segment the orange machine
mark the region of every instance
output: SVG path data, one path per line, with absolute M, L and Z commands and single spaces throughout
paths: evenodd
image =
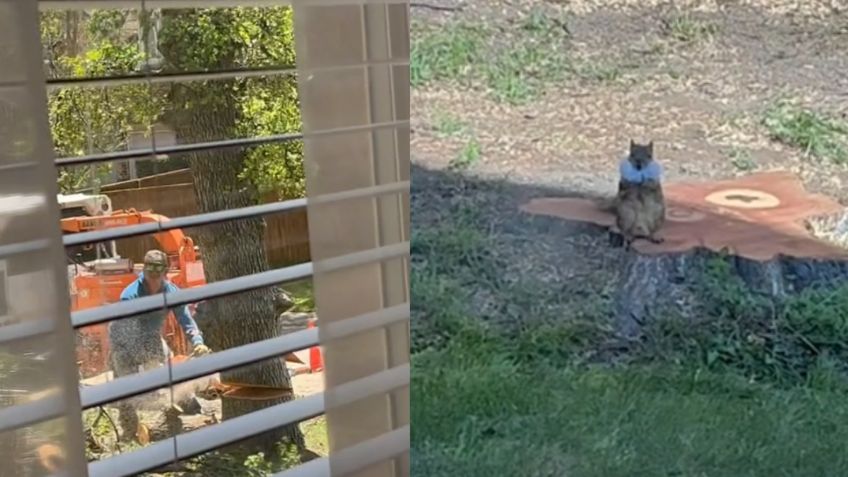
M 74 255 L 69 271 L 72 311 L 87 309 L 119 301 L 123 289 L 137 278 L 142 266 L 117 255 L 113 241 L 107 248 L 103 243 L 68 251 Z M 191 238 L 184 235 L 181 230 L 176 229 L 154 234 L 160 250 L 168 254 L 171 264 L 168 279 L 180 288 L 187 288 L 205 284 L 203 266 L 196 248 Z M 99 215 L 89 215 L 66 217 L 61 220 L 63 233 L 70 234 L 154 222 L 167 221 L 168 218 L 148 211 L 140 212 L 133 209 L 112 211 L 110 203 Z M 78 336 L 77 357 L 84 378 L 103 373 L 108 369 L 108 358 L 109 343 L 106 323 L 81 329 Z M 187 356 L 190 352 L 186 337 L 172 311 L 166 319 L 162 332 L 164 338 L 176 356 Z

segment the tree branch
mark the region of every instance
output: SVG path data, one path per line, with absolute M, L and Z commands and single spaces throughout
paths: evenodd
M 431 4 L 423 2 L 411 2 L 410 5 L 411 8 L 420 8 L 438 11 L 462 11 L 464 7 L 460 5 L 456 6 L 444 6 Z

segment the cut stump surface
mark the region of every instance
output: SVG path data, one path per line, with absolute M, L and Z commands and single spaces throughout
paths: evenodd
M 806 219 L 841 214 L 844 208 L 833 199 L 805 191 L 803 185 L 793 174 L 785 172 L 769 172 L 724 181 L 667 183 L 664 188 L 667 206 L 666 223 L 659 235 L 665 240 L 658 245 L 642 239 L 632 244 L 639 253 L 651 255 L 686 252 L 701 248 L 717 252 L 724 250 L 733 255 L 759 261 L 766 261 L 781 256 L 816 259 L 848 259 L 848 251 L 812 236 L 806 226 Z M 533 200 L 520 208 L 525 212 L 612 227 L 616 221 L 614 215 L 600 209 L 594 200 L 574 198 L 542 198 Z
M 692 282 L 706 269 L 707 260 L 721 252 L 726 253 L 735 273 L 753 290 L 778 298 L 813 285 L 843 283 L 848 277 L 848 251 L 832 242 L 816 238 L 808 227 L 809 220 L 845 216 L 843 207 L 835 200 L 805 191 L 800 181 L 790 173 L 770 172 L 725 181 L 668 183 L 664 188 L 667 205 L 667 220 L 659 235 L 665 240 L 658 244 L 639 239 L 632 244 L 637 253 L 630 253 L 620 269 L 614 305 L 616 325 L 621 335 L 637 337 L 646 323 L 668 304 L 700 301 Z M 533 200 L 520 208 L 527 213 L 595 224 L 613 229 L 615 216 L 600 209 L 597 201 L 575 198 L 543 198 Z

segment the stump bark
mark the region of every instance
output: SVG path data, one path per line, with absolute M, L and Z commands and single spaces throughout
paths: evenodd
M 802 181 L 791 172 L 771 171 L 723 180 L 673 182 L 663 185 L 666 204 L 666 220 L 659 234 L 664 240 L 661 244 L 637 240 L 622 265 L 614 301 L 617 329 L 623 337 L 637 337 L 650 319 L 659 313 L 661 308 L 671 305 L 675 313 L 682 308 L 682 316 L 690 316 L 685 307 L 690 304 L 698 306 L 700 292 L 693 282 L 702 278 L 711 259 L 721 256 L 729 262 L 730 269 L 750 291 L 777 299 L 813 286 L 836 286 L 848 280 L 848 215 L 842 205 L 832 198 L 805 190 Z M 614 214 L 599 205 L 599 201 L 582 198 L 536 198 L 521 207 L 527 213 L 614 228 L 616 221 Z M 622 238 L 611 232 L 612 246 Z M 719 254 L 719 250 L 732 250 L 735 255 Z
M 637 338 L 646 324 L 659 313 L 659 308 L 669 305 L 675 306 L 686 305 L 685 301 L 701 299 L 693 290 L 693 281 L 704 275 L 711 260 L 720 259 L 727 260 L 733 274 L 739 277 L 752 292 L 779 300 L 811 287 L 835 287 L 848 281 L 848 261 L 841 259 L 811 259 L 779 255 L 770 260 L 760 261 L 738 256 L 717 253 L 706 249 L 696 249 L 686 252 L 648 255 L 630 251 L 621 271 L 614 300 L 615 320 L 619 334 L 627 338 Z M 842 220 L 828 220 L 825 226 L 819 224 L 815 227 L 817 235 L 826 237 L 833 243 L 847 243 L 848 231 L 837 225 L 848 223 L 848 215 L 844 215 Z M 620 237 L 613 235 L 614 242 L 620 241 Z

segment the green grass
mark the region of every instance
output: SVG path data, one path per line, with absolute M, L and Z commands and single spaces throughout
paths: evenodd
M 241 453 L 216 450 L 181 462 L 177 469 L 156 471 L 152 474 L 141 474 L 146 476 L 167 477 L 192 477 L 196 476 L 213 477 L 266 477 L 300 465 L 301 458 L 296 446 L 281 444 L 272 453 L 267 455 L 262 452 L 246 455 Z
M 749 291 L 722 257 L 712 261 L 695 285 L 705 300 L 701 311 L 710 318 L 697 323 L 670 314 L 647 328 L 646 339 L 612 364 L 586 358 L 612 337 L 608 319 L 609 307 L 600 294 L 584 301 L 526 277 L 507 279 L 497 247 L 511 246 L 489 233 L 483 209 L 468 201 L 444 212 L 438 227 L 416 228 L 412 241 L 412 463 L 414 476 L 571 476 L 575 477 L 688 476 L 843 476 L 848 468 L 848 455 L 843 450 L 848 434 L 848 384 L 845 373 L 848 360 L 848 286 L 835 290 L 809 290 L 778 304 Z M 482 291 L 500 301 L 494 312 L 485 315 L 473 298 Z M 528 320 L 516 329 L 507 329 L 494 318 Z M 560 299 L 565 306 L 550 307 Z
M 301 423 L 301 428 L 307 448 L 312 451 L 323 456 L 328 455 L 329 451 L 327 428 L 326 417 L 322 416 Z
M 634 476 L 839 476 L 848 468 L 848 455 L 842 450 L 848 435 L 848 403 L 841 392 L 810 392 L 805 389 L 778 390 L 722 375 L 670 366 L 621 369 L 585 368 L 558 369 L 539 364 L 519 366 L 509 361 L 507 346 L 455 342 L 447 349 L 416 354 L 412 371 L 413 475 L 433 477 L 461 475 L 469 477 L 498 475 L 521 476 L 629 477 Z
M 286 290 L 291 296 L 294 302 L 294 305 L 290 311 L 294 312 L 307 313 L 314 312 L 315 310 L 314 294 L 311 280 L 296 282 L 286 285 Z
M 619 81 L 623 74 L 623 65 L 603 61 L 577 62 L 571 58 L 568 41 L 570 36 L 565 20 L 540 8 L 534 8 L 508 25 L 493 25 L 454 23 L 438 27 L 428 26 L 422 23 L 414 23 L 412 28 L 411 81 L 413 88 L 437 82 L 460 84 L 467 87 L 485 89 L 495 101 L 515 105 L 525 104 L 539 98 L 550 87 L 569 77 L 576 77 L 599 82 Z
M 746 172 L 754 170 L 757 166 L 756 162 L 748 151 L 742 149 L 734 148 L 729 151 L 728 155 L 732 165 L 739 171 Z
M 483 70 L 487 87 L 495 99 L 512 104 L 524 104 L 537 98 L 543 91 L 546 86 L 565 77 L 570 66 L 567 56 L 546 44 L 540 43 L 520 44 L 498 53 L 486 66 Z
M 435 130 L 438 135 L 442 137 L 453 137 L 461 135 L 469 129 L 467 123 L 450 113 L 443 113 L 436 114 L 434 125 Z
M 562 79 L 570 72 L 571 64 L 566 43 L 570 35 L 563 20 L 545 13 L 541 8 L 534 8 L 524 17 L 519 20 L 517 31 L 509 38 L 491 52 L 491 58 L 484 64 L 483 71 L 486 84 L 495 99 L 512 104 L 522 104 L 534 100 L 544 91 L 545 87 Z
M 215 451 L 194 459 L 186 463 L 188 472 L 181 477 L 189 475 L 201 475 L 211 477 L 264 477 L 291 468 L 300 464 L 300 458 L 296 446 L 280 444 L 273 455 L 267 455 L 261 452 L 242 457 L 235 454 Z
M 260 453 L 242 456 L 222 451 L 214 451 L 182 462 L 182 467 L 179 471 L 158 472 L 154 475 L 165 477 L 183 477 L 201 475 L 212 477 L 263 477 L 298 465 L 300 459 L 294 447 L 279 445 L 275 456 L 271 456 Z M 102 449 L 93 449 L 89 440 L 86 447 L 87 459 L 98 460 L 112 453 L 120 453 L 141 449 L 140 445 L 134 442 L 125 442 L 120 444 L 120 452 L 115 444 L 115 431 L 107 417 L 96 418 L 100 412 L 97 408 L 83 412 L 83 421 L 85 428 L 89 429 L 98 443 L 109 449 L 105 456 L 101 454 Z M 322 456 L 329 454 L 326 419 L 323 415 L 301 423 L 300 427 L 303 432 L 306 448 Z M 117 422 L 116 411 L 108 410 L 112 419 Z
M 414 32 L 410 56 L 410 82 L 413 87 L 423 85 L 436 80 L 457 80 L 466 75 L 472 65 L 479 60 L 484 45 L 485 35 L 484 31 L 478 27 L 464 24 L 452 24 L 443 28 L 431 29 L 420 23 L 413 23 L 412 31 Z
M 481 154 L 481 148 L 479 143 L 475 138 L 471 138 L 463 147 L 458 154 L 449 164 L 449 169 L 457 171 L 468 169 L 479 161 Z
M 545 13 L 540 9 L 533 9 L 514 24 L 498 29 L 491 25 L 456 23 L 435 27 L 414 23 L 412 29 L 412 47 L 410 65 L 412 86 L 417 87 L 434 82 L 453 82 L 487 90 L 494 99 L 512 104 L 522 104 L 533 100 L 543 93 L 547 86 L 565 77 L 571 71 L 571 63 L 567 51 L 568 31 L 563 21 Z
M 777 102 L 766 110 L 762 122 L 773 139 L 802 150 L 806 156 L 841 164 L 848 163 L 848 124 L 844 121 L 804 108 L 792 101 L 782 100 Z
M 167 477 L 183 477 L 200 475 L 212 477 L 262 477 L 298 465 L 300 460 L 297 450 L 292 446 L 280 444 L 274 455 L 266 455 L 261 452 L 244 456 L 224 451 L 214 451 L 183 461 L 180 470 L 143 474 Z M 85 410 L 82 415 L 84 427 L 90 434 L 96 445 L 90 440 L 86 440 L 86 457 L 91 460 L 99 460 L 114 454 L 140 449 L 144 447 L 134 441 L 116 444 L 117 432 L 113 424 L 118 422 L 116 410 L 110 408 L 104 410 L 108 415 L 101 415 L 100 409 Z M 322 416 L 301 423 L 300 427 L 303 432 L 306 448 L 323 456 L 328 455 L 328 446 L 326 418 Z
M 619 80 L 623 74 L 622 67 L 616 64 L 593 61 L 583 63 L 575 67 L 575 73 L 579 76 L 586 79 L 607 83 Z
M 665 36 L 680 43 L 689 44 L 693 44 L 700 43 L 711 40 L 718 32 L 717 26 L 713 24 L 697 18 L 688 13 L 677 14 L 663 20 L 662 25 Z

